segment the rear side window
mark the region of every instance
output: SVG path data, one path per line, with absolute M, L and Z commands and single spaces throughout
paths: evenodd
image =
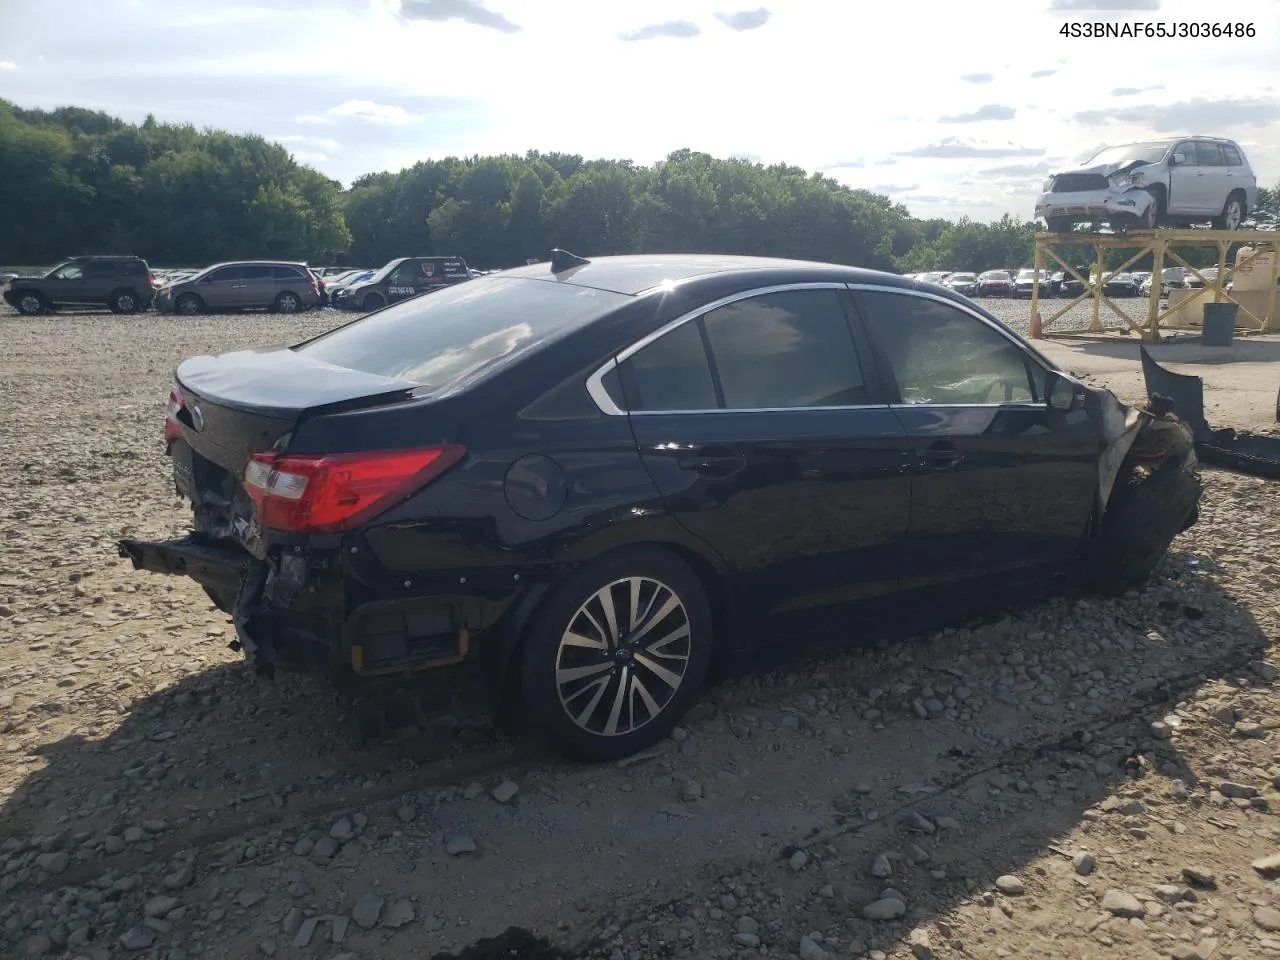
M 120 275 L 122 271 L 122 267 L 118 264 L 106 262 L 91 262 L 86 265 L 85 272 L 85 276 L 89 279 L 111 279 Z
M 1241 155 L 1235 146 L 1230 144 L 1220 144 L 1220 148 L 1227 166 L 1242 166 L 1243 163 Z
M 703 318 L 726 409 L 737 409 L 866 405 L 867 393 L 851 333 L 837 290 L 794 290 L 748 298 L 711 311 Z
M 1199 166 L 1218 166 L 1223 165 L 1223 159 L 1218 143 L 1203 141 L 1197 141 L 1195 147 Z
M 296 268 L 277 266 L 273 268 L 274 276 L 275 280 L 293 280 L 302 279 L 302 275 Z
M 646 346 L 624 362 L 630 410 L 635 411 L 695 411 L 718 408 L 718 403 L 712 374 L 698 321 L 690 321 L 682 324 Z
M 439 391 L 447 387 L 459 388 L 502 365 L 512 362 L 530 350 L 632 302 L 631 296 L 551 281 L 494 276 L 446 287 L 426 297 L 411 299 L 343 326 L 294 348 L 320 361 L 383 376 L 406 379 Z

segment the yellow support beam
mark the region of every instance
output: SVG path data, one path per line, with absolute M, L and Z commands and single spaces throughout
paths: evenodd
M 1087 298 L 1092 306 L 1089 333 L 1102 332 L 1101 309 L 1103 305 L 1119 317 L 1130 332 L 1138 332 L 1145 340 L 1159 340 L 1162 320 L 1178 307 L 1160 309 L 1162 273 L 1169 259 L 1186 269 L 1211 291 L 1215 303 L 1225 300 L 1234 302 L 1264 333 L 1275 327 L 1277 302 L 1275 279 L 1280 261 L 1280 231 L 1176 229 L 1159 229 L 1122 233 L 1037 233 L 1035 248 L 1035 280 L 1032 292 L 1032 316 L 1037 317 L 1042 298 L 1040 292 L 1040 271 L 1047 259 L 1058 263 L 1065 272 L 1082 284 L 1084 292 L 1048 318 L 1034 321 L 1032 337 L 1043 338 L 1054 322 Z M 1153 282 L 1144 323 L 1135 322 L 1103 293 L 1102 275 L 1111 252 L 1135 251 L 1121 266 L 1109 272 L 1120 273 L 1149 254 L 1152 258 Z M 1276 254 L 1271 259 L 1272 281 L 1265 315 L 1260 318 L 1225 289 L 1226 283 L 1237 270 L 1267 251 Z M 1059 247 L 1090 247 L 1098 284 L 1094 284 L 1071 267 L 1059 252 Z M 1211 283 L 1177 251 L 1197 248 L 1213 248 L 1217 255 L 1218 274 Z M 1232 265 L 1228 265 L 1230 249 L 1241 246 L 1254 248 L 1248 257 Z

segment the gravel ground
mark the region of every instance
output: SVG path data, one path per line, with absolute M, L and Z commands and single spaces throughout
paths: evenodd
M 191 582 L 136 573 L 113 552 L 117 536 L 175 536 L 187 528 L 185 505 L 173 498 L 159 436 L 171 370 L 184 355 L 302 339 L 345 318 L 323 313 L 293 317 L 5 317 L 0 374 L 0 543 L 0 956 L 417 959 L 521 926 L 574 954 L 607 960 L 907 957 L 1254 958 L 1280 955 L 1280 827 L 1269 804 L 1280 803 L 1279 704 L 1272 644 L 1280 624 L 1280 485 L 1209 471 L 1201 522 L 1180 538 L 1149 585 L 1120 599 L 1059 599 L 906 643 L 874 644 L 719 686 L 662 748 L 615 766 L 577 767 L 489 735 L 451 738 L 440 753 L 412 740 L 357 749 L 341 725 L 346 704 L 305 679 L 255 680 L 225 646 L 233 631 Z M 478 951 L 530 956 L 550 947 L 513 936 Z M 1009 323 L 1028 305 L 997 302 Z

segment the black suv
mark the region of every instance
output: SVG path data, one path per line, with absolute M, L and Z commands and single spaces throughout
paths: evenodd
M 338 289 L 332 304 L 340 308 L 372 312 L 395 302 L 472 279 L 471 271 L 463 258 L 456 256 L 398 258 L 387 264 L 368 280 Z
M 106 307 L 116 314 L 131 314 L 149 307 L 154 297 L 155 282 L 147 262 L 135 256 L 77 256 L 64 261 L 43 276 L 18 276 L 7 282 L 3 294 L 5 301 L 27 315 L 37 315 L 56 307 Z

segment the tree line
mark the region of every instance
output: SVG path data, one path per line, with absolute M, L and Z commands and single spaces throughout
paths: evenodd
M 139 126 L 82 107 L 29 111 L 0 99 L 0 206 L 6 227 L 0 231 L 0 264 L 48 264 L 75 253 L 134 252 L 156 265 L 197 265 L 231 259 L 272 258 L 377 266 L 399 255 L 459 254 L 475 267 L 494 268 L 518 265 L 557 246 L 587 254 L 712 251 L 831 261 L 889 270 L 973 270 L 1030 265 L 1036 227 L 1006 215 L 994 223 L 913 218 L 904 206 L 883 195 L 848 187 L 827 176 L 784 164 L 766 165 L 682 149 L 651 165 L 557 153 L 468 157 L 420 162 L 399 172 L 366 174 L 348 188 L 293 159 L 285 148 L 262 137 L 157 122 L 150 116 Z M 1260 207 L 1272 226 L 1280 217 L 1279 188 L 1261 191 Z

